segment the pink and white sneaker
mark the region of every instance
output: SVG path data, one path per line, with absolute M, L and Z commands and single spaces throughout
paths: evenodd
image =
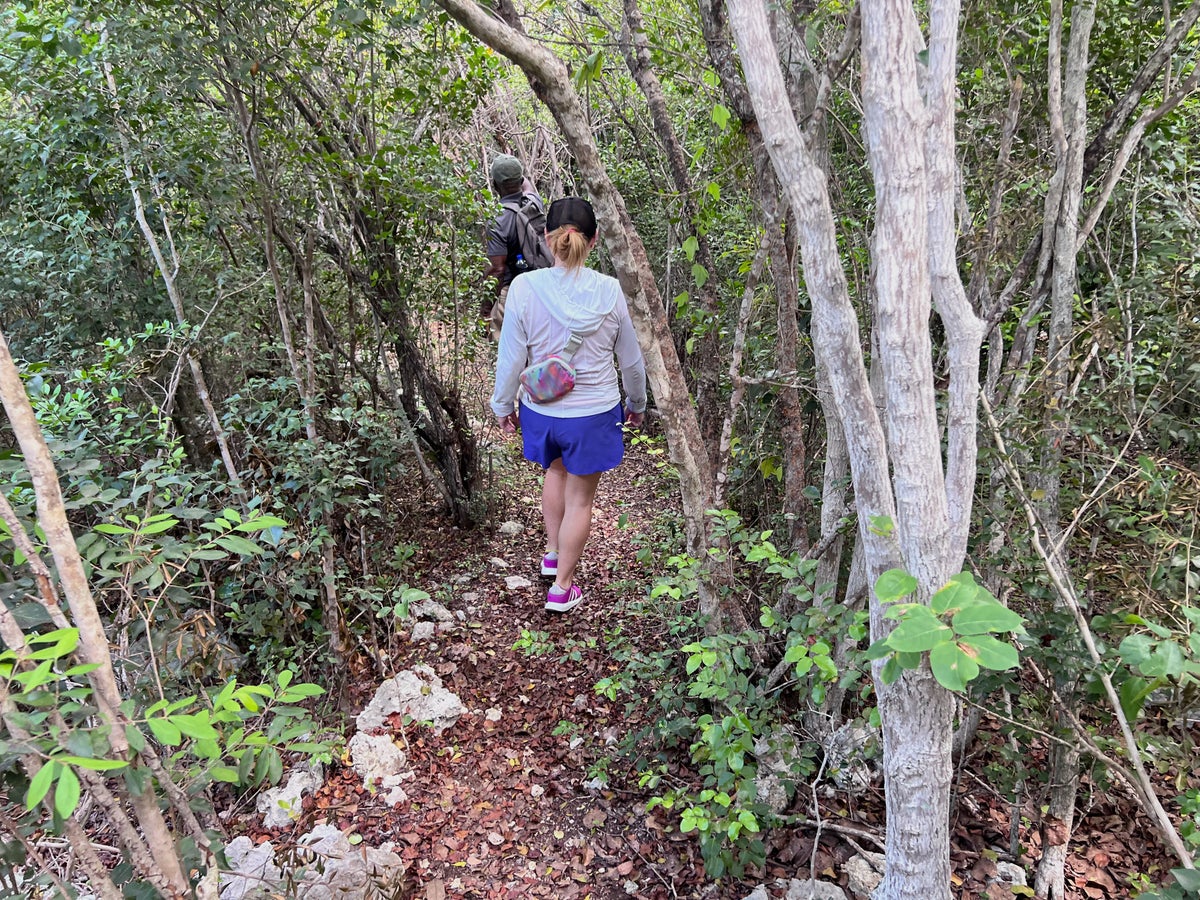
M 563 614 L 573 609 L 582 602 L 582 592 L 577 584 L 573 584 L 565 592 L 558 589 L 556 585 L 551 587 L 548 591 L 545 606 L 545 610 Z

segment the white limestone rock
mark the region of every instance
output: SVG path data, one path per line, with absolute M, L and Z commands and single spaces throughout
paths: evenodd
M 456 695 L 445 689 L 435 672 L 427 666 L 417 666 L 412 669 L 403 671 L 382 683 L 371 701 L 355 720 L 359 732 L 367 732 L 386 727 L 386 718 L 393 713 L 407 714 L 417 722 L 431 722 L 435 731 L 439 733 L 454 725 L 466 709 Z
M 444 605 L 430 598 L 426 598 L 410 605 L 409 612 L 412 617 L 418 619 L 427 619 L 439 622 L 453 621 L 454 616 Z
M 865 851 L 850 858 L 843 866 L 843 871 L 847 877 L 847 886 L 852 892 L 864 896 L 870 896 L 876 889 L 882 880 L 885 869 L 885 858 L 882 854 Z
M 394 890 L 400 890 L 405 864 L 388 844 L 375 848 L 353 845 L 341 831 L 330 825 L 321 825 L 300 839 L 298 854 L 305 862 L 305 873 L 296 895 L 304 900 L 355 900 L 370 896 L 391 896 Z
M 847 896 L 841 887 L 827 882 L 808 879 L 803 880 L 791 879 L 784 900 L 847 900 Z
M 257 845 L 248 837 L 242 835 L 230 842 L 225 849 L 225 855 L 231 870 L 221 875 L 219 882 L 219 900 L 256 900 L 269 897 L 277 888 L 283 874 L 274 859 L 275 853 L 273 845 L 269 842 Z
M 265 791 L 258 798 L 256 804 L 257 811 L 264 814 L 263 824 L 265 828 L 287 828 L 300 816 L 302 794 L 315 792 L 323 783 L 323 769 L 319 763 L 310 763 L 290 773 L 287 782 L 282 786 Z

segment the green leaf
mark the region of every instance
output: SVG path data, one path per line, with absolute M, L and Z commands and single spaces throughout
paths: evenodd
M 1139 666 L 1149 659 L 1156 643 L 1146 634 L 1131 634 L 1124 638 L 1119 645 L 1118 651 L 1127 664 L 1133 666 Z
M 934 613 L 941 615 L 949 611 L 956 612 L 972 604 L 978 593 L 978 587 L 970 573 L 965 572 L 957 575 L 943 587 L 934 594 L 930 602 L 930 606 Z
M 886 571 L 879 576 L 875 586 L 875 592 L 878 599 L 881 603 L 888 603 L 896 601 L 916 591 L 918 586 L 917 580 L 903 569 L 894 568 Z
M 928 607 L 915 606 L 887 639 L 888 645 L 897 651 L 915 653 L 931 650 L 935 645 L 951 639 L 952 635 L 951 629 L 939 620 Z
M 174 714 L 169 717 L 171 723 L 177 727 L 182 734 L 197 740 L 214 740 L 219 738 L 219 734 L 209 723 L 207 719 L 207 713 L 199 714 Z
M 866 650 L 866 658 L 871 661 L 882 659 L 890 655 L 894 651 L 889 645 L 887 639 L 873 642 Z
M 53 761 L 47 761 L 31 779 L 25 800 L 26 808 L 32 810 L 45 797 L 54 779 L 58 764 Z
M 143 536 L 157 534 L 168 530 L 178 523 L 178 519 L 169 518 L 164 520 L 155 522 L 140 529 L 139 534 Z
M 277 527 L 280 528 L 285 528 L 289 525 L 286 521 L 276 517 L 265 515 L 251 520 L 235 527 L 234 531 L 243 532 L 257 532 Z
M 228 534 L 215 539 L 215 543 L 234 553 L 244 556 L 252 556 L 259 555 L 263 552 L 261 548 L 248 539 L 232 534 Z
M 1122 709 L 1128 721 L 1132 723 L 1140 716 L 1146 699 L 1160 683 L 1158 680 L 1149 680 L 1132 676 L 1121 684 L 1118 693 Z
M 961 650 L 955 642 L 947 641 L 933 648 L 930 652 L 930 666 L 936 680 L 947 690 L 962 692 L 968 683 L 979 675 L 979 666 L 974 660 Z
M 103 523 L 95 526 L 93 530 L 101 534 L 120 535 L 132 534 L 134 530 L 129 527 L 106 523 Z
M 125 727 L 125 732 L 126 740 L 132 750 L 139 753 L 145 749 L 146 745 L 146 739 L 136 725 L 130 724 Z
M 969 635 L 989 633 L 1018 632 L 1023 630 L 1023 618 L 994 599 L 977 597 L 977 602 L 954 616 L 952 622 L 953 630 L 960 635 Z
M 54 801 L 55 810 L 59 816 L 65 819 L 75 810 L 79 802 L 81 791 L 80 781 L 71 768 L 64 766 L 58 779 Z
M 166 719 L 160 718 L 152 718 L 147 721 L 148 727 L 157 739 L 166 746 L 176 746 L 180 744 L 182 739 L 180 729 Z
M 879 676 L 884 685 L 890 685 L 896 681 L 901 675 L 903 670 L 895 656 L 891 656 L 884 664 L 881 668 Z
M 128 765 L 128 761 L 120 760 L 112 760 L 73 756 L 60 756 L 55 758 L 63 763 L 67 763 L 95 771 L 110 771 L 122 768 Z
M 1020 662 L 1017 650 L 1009 643 L 1001 641 L 991 635 L 985 634 L 961 637 L 958 643 L 961 648 L 983 668 L 1000 671 L 1016 668 Z
M 1142 663 L 1139 667 L 1144 674 L 1151 677 L 1157 677 L 1178 678 L 1184 672 L 1185 660 L 1183 649 L 1177 642 L 1164 640 L 1160 642 L 1148 660 Z
M 215 780 L 227 783 L 236 784 L 240 781 L 238 771 L 225 766 L 214 766 L 211 771 L 212 776 Z
M 1200 892 L 1200 870 L 1194 869 L 1176 868 L 1171 870 L 1171 874 L 1175 879 L 1177 884 L 1186 891 L 1193 892 Z

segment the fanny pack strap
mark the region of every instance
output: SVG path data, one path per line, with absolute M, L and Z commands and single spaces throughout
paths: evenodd
M 568 341 L 563 350 L 559 355 L 565 362 L 571 362 L 575 354 L 581 347 L 584 337 L 575 331 L 572 331 Z

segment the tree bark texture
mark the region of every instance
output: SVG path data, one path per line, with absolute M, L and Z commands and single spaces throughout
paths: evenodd
M 875 181 L 877 215 L 872 245 L 878 350 L 885 417 L 880 421 L 865 368 L 857 323 L 840 266 L 826 181 L 809 153 L 789 106 L 761 0 L 734 0 L 730 11 L 749 91 L 767 147 L 797 217 L 805 282 L 813 301 L 813 344 L 829 369 L 831 390 L 843 421 L 859 517 L 859 534 L 869 584 L 886 568 L 902 566 L 919 580 L 918 599 L 926 600 L 960 566 L 972 496 L 975 446 L 972 427 L 978 382 L 972 386 L 969 359 L 977 360 L 983 326 L 970 310 L 954 265 L 953 172 L 953 81 L 957 4 L 934 11 L 933 76 L 949 82 L 933 86 L 928 110 L 920 97 L 912 6 L 900 0 L 873 0 L 861 6 L 864 100 L 869 156 Z M 888 866 L 881 894 L 888 898 L 949 897 L 949 797 L 953 698 L 921 669 L 888 686 L 876 683 L 883 728 L 888 814 Z M 933 295 L 951 338 L 960 340 L 955 389 L 966 393 L 952 401 L 950 448 L 956 457 L 943 468 L 928 323 Z M 872 598 L 872 636 L 879 639 L 890 629 L 880 603 Z M 884 540 L 870 522 L 881 515 L 895 522 L 894 536 Z M 948 143 L 951 157 L 930 168 L 926 155 L 944 153 Z

